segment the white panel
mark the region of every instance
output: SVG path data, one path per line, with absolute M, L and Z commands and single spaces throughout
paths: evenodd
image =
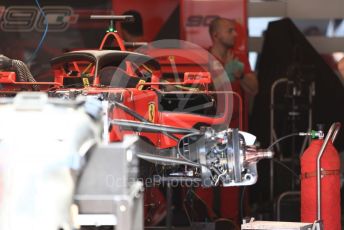
M 319 19 L 340 18 L 344 18 L 344 0 L 287 0 L 287 13 L 288 17 L 294 18 L 313 19 Z
M 318 36 L 320 37 L 307 37 L 308 40 L 319 53 L 327 54 L 337 52 L 344 52 L 344 39 L 343 37 L 339 38 L 330 38 L 324 37 Z M 261 52 L 263 42 L 263 38 L 259 37 L 250 37 L 249 40 L 249 51 L 252 52 Z
M 245 229 L 249 230 L 253 229 L 260 230 L 280 230 L 284 229 L 293 230 L 302 230 L 311 229 L 312 227 L 312 223 L 289 222 L 265 221 L 254 221 L 252 222 L 243 224 L 241 227 L 243 230 Z
M 325 19 L 340 18 L 344 18 L 344 0 L 284 0 L 275 0 L 277 1 L 270 0 L 268 1 L 248 0 L 248 17 L 288 17 L 296 19 Z
M 326 53 L 343 52 L 344 50 L 344 38 L 342 37 L 333 38 L 321 37 L 309 37 L 307 38 L 316 50 L 320 53 Z
M 252 1 L 252 0 L 248 2 L 248 16 L 251 17 L 283 17 L 285 16 L 287 11 L 286 4 L 284 1 L 271 1 L 267 2 L 263 1 Z
M 79 214 L 76 221 L 78 225 L 83 226 L 97 226 L 104 225 L 113 226 L 117 225 L 117 220 L 116 216 L 109 214 L 101 214 L 103 215 L 97 214 Z

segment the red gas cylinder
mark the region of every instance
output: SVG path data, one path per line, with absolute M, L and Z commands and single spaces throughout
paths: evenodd
M 322 177 L 321 182 L 321 214 L 324 225 L 324 230 L 341 230 L 341 222 L 340 191 L 340 159 L 338 153 L 330 140 L 321 158 Z M 316 166 L 317 156 L 324 141 L 322 140 L 313 140 L 310 146 L 303 154 L 301 158 L 301 222 L 314 222 L 317 218 L 317 203 Z

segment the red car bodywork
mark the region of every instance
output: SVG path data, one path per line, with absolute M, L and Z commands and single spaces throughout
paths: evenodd
M 195 49 L 143 49 L 143 52 L 151 55 L 155 58 L 138 53 L 125 51 L 124 41 L 115 32 L 108 32 L 104 38 L 98 50 L 82 50 L 67 53 L 52 60 L 52 66 L 54 74 L 54 82 L 17 82 L 15 72 L 0 72 L 0 83 L 2 87 L 0 93 L 9 94 L 23 90 L 30 89 L 30 85 L 39 85 L 41 91 L 61 94 L 71 92 L 78 92 L 84 95 L 97 95 L 101 94 L 112 95 L 117 95 L 121 104 L 141 117 L 146 121 L 157 124 L 186 128 L 198 128 L 202 126 L 219 126 L 229 124 L 229 104 L 228 95 L 234 94 L 241 100 L 240 96 L 233 92 L 223 92 L 209 91 L 208 87 L 212 82 L 208 67 L 208 58 L 203 56 Z M 178 138 L 171 138 L 164 134 L 142 132 L 137 134 L 146 138 L 158 148 L 167 148 L 176 146 Z M 115 68 L 112 78 L 119 78 L 124 75 L 132 79 L 139 80 L 135 85 L 118 85 L 112 86 L 113 79 L 104 85 L 101 74 L 104 68 Z M 188 109 L 197 104 L 200 100 L 204 100 L 212 107 L 216 107 L 216 95 L 224 95 L 220 112 L 215 108 L 210 108 L 212 114 L 203 113 L 202 108 L 197 112 L 189 111 Z M 136 118 L 117 106 L 113 106 L 110 98 L 108 112 L 109 120 L 114 119 L 137 120 Z M 130 131 L 125 131 L 114 125 L 109 130 L 109 138 L 110 142 L 120 141 L 125 133 L 130 133 Z M 120 47 L 121 51 L 107 50 L 101 50 L 109 38 L 113 38 L 115 43 Z M 188 104 L 188 108 L 174 108 L 169 105 L 173 103 L 181 103 Z M 139 79 L 141 72 L 149 73 L 149 80 L 142 81 Z M 164 87 L 173 87 L 179 85 L 173 91 L 164 89 Z M 179 76 L 170 78 L 173 74 Z M 189 88 L 198 90 L 187 90 Z M 79 84 L 77 88 L 74 84 Z M 193 58 L 185 58 L 191 56 Z

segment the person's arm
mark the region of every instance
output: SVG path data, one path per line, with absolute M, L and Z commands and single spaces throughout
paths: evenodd
M 227 56 L 226 60 L 227 66 L 234 62 L 240 63 L 240 66 L 238 63 L 235 67 L 234 65 L 234 70 L 229 70 L 225 66 L 225 70 L 226 68 L 228 74 L 230 74 L 229 72 L 233 71 L 233 76 L 235 80 L 240 80 L 240 84 L 244 91 L 250 95 L 255 96 L 258 92 L 258 81 L 255 73 L 251 71 L 248 60 L 240 60 L 234 57 L 233 53 L 230 50 L 227 54 Z
M 338 62 L 337 66 L 340 73 L 343 78 L 344 78 L 344 58 L 343 58 Z
M 255 73 L 254 72 L 250 72 L 243 75 L 240 80 L 240 84 L 242 88 L 243 88 L 245 92 L 253 96 L 255 96 L 258 92 L 258 81 Z

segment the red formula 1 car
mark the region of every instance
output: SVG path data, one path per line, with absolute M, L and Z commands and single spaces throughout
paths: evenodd
M 110 120 L 119 119 L 166 125 L 190 129 L 224 124 L 229 111 L 225 108 L 221 113 L 217 113 L 216 106 L 216 92 L 208 91 L 208 86 L 211 82 L 210 74 L 206 72 L 186 72 L 181 82 L 166 82 L 161 79 L 162 74 L 159 63 L 151 57 L 142 54 L 124 51 L 96 50 L 85 50 L 67 53 L 52 60 L 52 66 L 55 76 L 55 88 L 50 89 L 50 95 L 72 98 L 80 94 L 87 95 L 96 95 L 108 102 L 108 116 Z M 162 149 L 176 146 L 178 138 L 168 134 L 139 133 L 140 136 L 145 137 L 155 146 Z M 110 141 L 120 141 L 126 132 L 122 132 L 118 126 L 110 126 Z
M 105 130 L 109 132 L 108 138 L 110 142 L 121 141 L 124 134 L 136 133 L 146 142 L 146 147 L 140 157 L 145 159 L 169 164 L 186 165 L 192 167 L 177 167 L 172 170 L 163 171 L 165 177 L 173 176 L 191 178 L 201 181 L 203 185 L 212 186 L 221 183 L 226 186 L 246 185 L 255 183 L 257 176 L 255 162 L 262 157 L 255 148 L 246 146 L 254 143 L 243 138 L 243 134 L 236 131 L 226 129 L 231 111 L 230 95 L 236 94 L 228 91 L 218 91 L 214 90 L 212 78 L 210 72 L 204 71 L 207 59 L 198 60 L 197 50 L 187 50 L 191 58 L 176 58 L 177 54 L 186 51 L 166 49 L 153 49 L 147 52 L 153 54 L 157 59 L 141 53 L 125 51 L 124 41 L 114 31 L 112 22 L 109 31 L 104 38 L 99 49 L 73 51 L 52 59 L 51 63 L 54 75 L 54 82 L 35 82 L 26 65 L 18 60 L 10 60 L 4 56 L 0 57 L 0 68 L 12 71 L 0 73 L 1 94 L 14 94 L 21 90 L 41 90 L 49 92 L 50 96 L 72 99 L 79 95 L 96 97 L 104 102 L 106 114 Z M 106 40 L 112 37 L 121 50 L 103 50 Z M 113 20 L 119 18 L 111 16 L 105 18 Z
M 105 128 L 108 132 L 108 138 L 109 142 L 122 141 L 123 135 L 133 133 L 138 134 L 149 146 L 149 150 L 142 151 L 153 155 L 141 155 L 142 158 L 159 162 L 190 165 L 193 169 L 178 167 L 174 170 L 167 172 L 168 176 L 173 175 L 183 176 L 190 175 L 203 183 L 207 182 L 209 186 L 215 185 L 221 182 L 226 186 L 230 186 L 254 183 L 257 178 L 255 165 L 244 163 L 246 159 L 254 159 L 259 158 L 254 148 L 249 148 L 247 152 L 255 155 L 250 157 L 245 156 L 245 151 L 239 151 L 245 148 L 246 144 L 241 135 L 237 131 L 234 137 L 231 130 L 226 129 L 231 112 L 229 99 L 233 92 L 214 90 L 211 73 L 204 71 L 207 59 L 198 60 L 197 50 L 187 50 L 191 58 L 176 58 L 178 54 L 186 51 L 167 49 L 163 50 L 155 49 L 146 52 L 158 57 L 156 59 L 141 53 L 125 51 L 125 44 L 115 31 L 112 23 L 98 50 L 81 50 L 69 52 L 55 58 L 51 62 L 54 75 L 54 82 L 35 82 L 24 63 L 4 57 L 0 58 L 0 69 L 9 69 L 13 72 L 0 72 L 1 94 L 13 94 L 21 90 L 41 90 L 49 92 L 50 96 L 72 99 L 79 95 L 96 97 L 104 102 L 107 120 Z M 200 161 L 200 151 L 204 146 L 204 141 L 222 145 L 235 145 L 239 155 L 234 159 L 238 162 L 225 166 L 224 162 L 231 161 L 235 158 L 227 154 L 218 155 L 214 158 L 209 154 Z M 106 40 L 112 37 L 121 50 L 103 50 Z M 115 20 L 119 18 L 112 16 L 96 16 L 95 18 Z M 228 148 L 223 148 L 211 146 L 211 151 L 219 152 Z M 242 169 L 246 167 L 253 167 L 248 172 Z M 126 20 L 127 16 L 119 16 L 121 20 Z M 206 164 L 211 168 L 201 168 Z M 197 143 L 201 136 L 201 144 Z M 185 157 L 183 153 L 187 153 L 189 157 Z M 207 171 L 206 175 L 200 171 Z M 239 179 L 233 180 L 234 176 Z
M 124 134 L 137 134 L 140 138 L 135 153 L 141 158 L 164 166 L 152 172 L 159 175 L 159 182 L 175 180 L 182 182 L 186 180 L 207 186 L 215 186 L 221 183 L 224 186 L 237 186 L 255 184 L 258 175 L 256 165 L 259 159 L 272 157 L 271 151 L 259 151 L 253 146 L 254 136 L 241 132 L 236 129 L 227 129 L 231 110 L 231 102 L 230 98 L 233 92 L 215 90 L 212 77 L 205 67 L 208 58 L 198 60 L 197 50 L 156 49 L 149 50 L 145 49 L 145 53 L 153 55 L 156 59 L 143 53 L 125 51 L 125 44 L 114 30 L 111 23 L 108 33 L 97 50 L 81 50 L 69 52 L 51 60 L 54 77 L 54 82 L 36 82 L 23 62 L 0 56 L 0 69 L 8 71 L 0 72 L 0 95 L 11 95 L 23 90 L 38 90 L 48 92 L 50 96 L 68 99 L 73 99 L 80 95 L 97 98 L 103 102 L 106 115 L 104 126 L 107 134 L 103 136 L 110 142 L 122 141 Z M 121 50 L 103 50 L 106 40 L 112 37 Z M 179 59 L 178 54 L 187 52 L 193 57 Z M 156 223 L 160 218 L 155 216 L 151 223 Z M 113 20 L 117 17 L 104 17 Z M 152 199 L 159 200 L 158 196 Z

